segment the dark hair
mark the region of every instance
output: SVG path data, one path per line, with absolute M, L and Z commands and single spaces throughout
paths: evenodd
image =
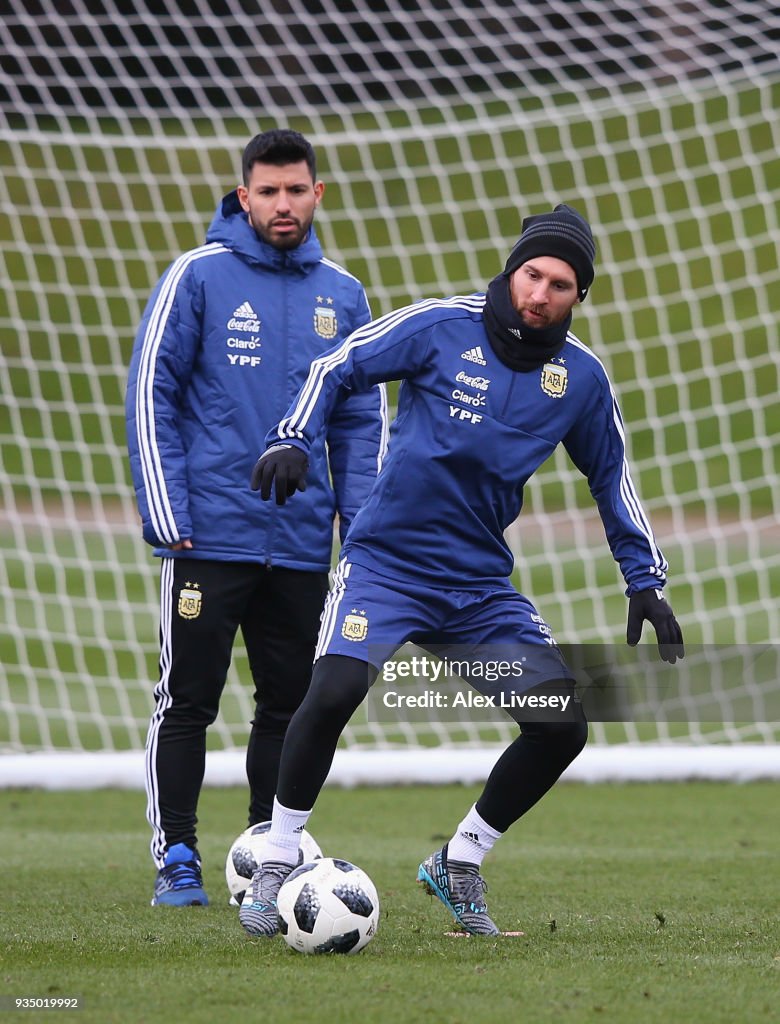
M 306 161 L 313 180 L 316 180 L 316 159 L 314 149 L 305 137 L 296 131 L 287 129 L 274 129 L 256 135 L 245 147 L 242 158 L 242 169 L 244 186 L 248 184 L 253 164 L 259 162 L 279 166 Z

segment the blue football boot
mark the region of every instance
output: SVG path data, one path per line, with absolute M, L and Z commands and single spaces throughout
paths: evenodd
M 208 906 L 208 899 L 203 887 L 200 858 L 196 852 L 182 842 L 171 847 L 167 852 L 164 865 L 157 873 L 151 905 L 188 906 Z

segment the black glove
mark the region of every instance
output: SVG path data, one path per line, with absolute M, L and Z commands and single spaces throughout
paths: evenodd
M 307 454 L 296 446 L 285 444 L 277 444 L 268 448 L 256 463 L 251 474 L 250 485 L 252 490 L 260 490 L 260 495 L 263 500 L 270 500 L 272 484 L 275 480 L 276 503 L 281 506 L 298 490 L 304 491 L 306 487 L 305 477 L 307 473 L 309 464 Z
M 636 647 L 641 637 L 644 619 L 650 621 L 656 632 L 660 657 L 671 664 L 684 657 L 684 650 L 682 632 L 671 607 L 664 597 L 660 589 L 648 589 L 630 594 L 629 601 L 627 631 L 627 644 Z

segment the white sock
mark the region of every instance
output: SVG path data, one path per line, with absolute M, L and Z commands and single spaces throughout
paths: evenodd
M 268 833 L 267 842 L 262 861 L 279 861 L 295 865 L 297 864 L 301 840 L 301 833 L 305 827 L 312 812 L 311 810 L 302 811 L 288 808 L 281 804 L 274 798 L 271 828 Z
M 463 819 L 449 842 L 447 855 L 449 860 L 466 862 L 480 866 L 484 857 L 503 833 L 498 832 L 486 823 L 477 812 L 474 805 Z

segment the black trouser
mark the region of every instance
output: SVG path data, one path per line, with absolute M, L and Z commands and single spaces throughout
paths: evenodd
M 289 808 L 308 810 L 312 808 L 330 769 L 340 735 L 355 710 L 363 700 L 377 671 L 362 661 L 338 655 L 327 655 L 316 661 L 309 692 L 290 723 L 282 753 L 277 794 L 280 803 Z M 475 807 L 484 821 L 502 833 L 545 794 L 584 747 L 588 730 L 580 701 L 572 699 L 566 720 L 550 718 L 550 711 L 532 718 L 527 712 L 524 720 L 517 716 L 521 733 L 503 753 L 492 770 Z M 557 682 L 536 688 L 542 693 L 547 687 L 557 693 L 575 693 L 572 684 Z
M 196 810 L 205 770 L 206 730 L 216 719 L 238 628 L 242 631 L 254 683 L 255 713 L 248 742 L 246 767 L 250 790 L 249 823 L 270 819 L 276 786 L 280 753 L 289 721 L 308 689 L 321 612 L 327 590 L 327 574 L 266 567 L 261 564 L 163 558 L 161 571 L 160 680 L 155 689 L 156 705 L 149 728 L 146 759 L 147 817 L 153 829 L 152 853 L 159 866 L 167 848 L 181 841 L 194 848 L 196 841 Z

